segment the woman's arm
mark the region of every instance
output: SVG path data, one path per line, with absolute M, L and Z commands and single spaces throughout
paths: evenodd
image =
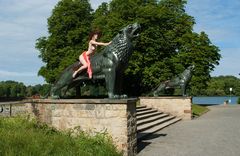
M 101 42 L 97 42 L 93 40 L 91 40 L 90 43 L 94 45 L 106 46 L 110 44 L 112 42 L 105 43 Z

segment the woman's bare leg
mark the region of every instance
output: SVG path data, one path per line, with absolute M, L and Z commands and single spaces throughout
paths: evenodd
M 83 70 L 87 68 L 88 67 L 87 63 L 84 58 L 83 55 L 80 55 L 79 58 L 79 60 L 82 64 L 82 66 L 77 70 L 73 73 L 72 77 L 73 77 L 74 79 L 77 74 L 78 73 Z

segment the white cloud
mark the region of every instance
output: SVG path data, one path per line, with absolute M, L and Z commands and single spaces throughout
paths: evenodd
M 51 14 L 52 10 L 59 0 L 42 0 L 38 1 L 34 0 L 0 0 L 0 61 L 0 81 L 7 80 L 12 80 L 24 82 L 26 84 L 35 84 L 44 82 L 42 77 L 38 77 L 37 73 L 42 63 L 38 56 L 37 50 L 35 49 L 35 45 L 36 39 L 47 34 L 47 19 Z M 34 72 L 28 72 L 30 71 L 36 71 Z
M 220 61 L 220 65 L 215 68 L 217 69 L 211 74 L 215 76 L 222 75 L 232 75 L 237 76 L 240 71 L 238 62 L 240 57 L 240 37 L 239 39 L 240 33 L 240 14 L 239 10 L 240 6 L 240 0 L 230 0 L 226 1 L 222 0 L 200 0 L 202 1 L 192 0 L 194 1 L 189 1 L 186 9 L 188 13 L 196 19 L 196 24 L 194 30 L 197 32 L 205 31 L 208 35 L 213 44 L 214 44 L 220 48 L 222 57 Z
M 104 2 L 110 3 L 108 2 L 111 0 L 90 0 L 91 5 L 94 10 L 98 8 L 98 6 L 102 4 Z
M 8 0 L 6 1 L 0 1 L 0 9 L 4 11 L 5 12 L 7 11 L 12 13 L 23 13 L 21 12 L 29 13 L 29 11 L 33 11 L 42 10 L 42 14 L 43 13 L 49 12 L 49 9 L 53 7 L 59 0 L 42 0 L 38 1 L 34 0 L 20 0 L 22 1 L 16 0 Z M 15 16 L 19 16 L 16 14 L 15 14 Z M 43 12 L 44 11 L 46 12 Z
M 239 31 L 240 24 L 239 20 L 240 16 L 240 12 L 238 10 L 240 6 L 240 2 L 239 1 L 231 0 L 227 1 L 217 0 L 211 1 L 213 0 L 203 0 L 199 1 L 189 1 L 189 3 L 187 6 L 187 10 L 191 16 L 192 15 L 196 20 L 195 31 L 199 32 L 201 31 L 205 31 L 213 41 L 215 43 L 226 41 L 230 40 L 239 39 L 240 29 Z
M 19 82 L 23 82 L 26 85 L 33 85 L 46 83 L 42 77 L 39 76 L 38 77 L 36 73 L 32 72 L 26 72 L 22 73 L 18 72 L 12 72 L 0 70 L 0 81 L 4 81 L 11 80 Z
M 8 71 L 0 70 L 0 77 L 35 77 L 38 75 L 36 73 L 32 72 L 16 72 Z
M 58 0 L 50 0 L 52 1 L 44 0 L 39 1 L 25 0 L 20 1 L 16 0 L 9 0 L 4 2 L 0 0 L 0 30 L 5 30 L 0 32 L 0 57 L 6 54 L 14 56 L 15 55 L 18 57 L 19 54 L 27 54 L 36 56 L 37 54 L 35 46 L 36 39 L 47 34 L 47 19 L 50 15 L 51 11 L 54 7 Z

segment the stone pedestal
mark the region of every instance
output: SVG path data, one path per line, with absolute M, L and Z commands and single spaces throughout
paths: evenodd
M 62 130 L 70 129 L 75 127 L 79 127 L 83 130 L 91 133 L 98 132 L 102 132 L 106 131 L 112 137 L 115 144 L 120 151 L 123 151 L 124 155 L 136 155 L 137 150 L 136 123 L 136 103 L 137 99 L 123 99 L 119 100 L 105 99 L 63 99 L 59 100 L 45 99 L 36 99 L 26 104 L 27 106 L 28 112 L 36 116 L 38 120 L 56 128 Z
M 140 97 L 140 105 L 145 105 L 149 107 L 155 108 L 159 110 L 181 118 L 185 120 L 186 119 L 191 119 L 192 117 L 191 104 L 192 106 L 192 98 L 190 97 L 171 96 L 165 96 L 167 97 Z

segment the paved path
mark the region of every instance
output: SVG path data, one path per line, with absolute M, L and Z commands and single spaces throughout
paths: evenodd
M 163 130 L 139 143 L 138 147 L 140 152 L 139 151 L 138 156 L 240 156 L 240 106 L 211 106 L 209 112 L 197 119 L 189 121 L 182 121 Z

